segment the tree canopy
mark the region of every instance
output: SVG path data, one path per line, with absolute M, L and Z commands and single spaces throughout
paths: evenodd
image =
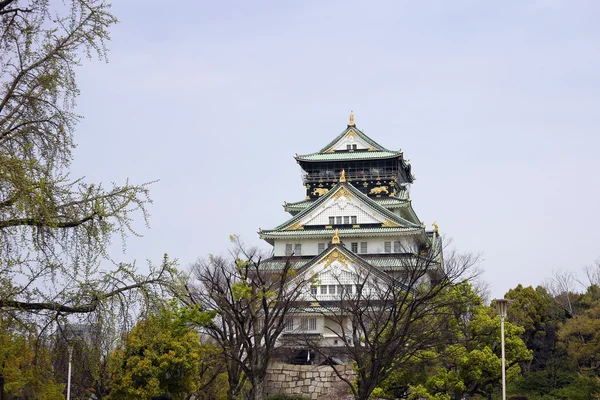
M 135 291 L 167 283 L 172 264 L 165 262 L 150 268 L 150 275 L 139 275 L 133 266 L 109 262 L 107 248 L 116 233 L 124 239 L 128 234 L 137 234 L 132 228 L 132 222 L 136 217 L 147 222 L 147 206 L 150 202 L 148 185 L 87 183 L 84 178 L 71 176 L 70 169 L 75 141 L 74 135 L 80 116 L 75 113 L 75 101 L 79 93 L 76 81 L 76 71 L 82 56 L 106 58 L 106 42 L 110 39 L 109 30 L 118 20 L 110 13 L 110 5 L 102 0 L 71 0 L 57 5 L 45 0 L 0 0 L 0 312 L 15 318 L 26 318 L 27 313 L 45 316 L 46 320 L 74 313 L 90 313 L 100 309 L 126 305 L 134 296 L 148 294 Z M 110 263 L 107 269 L 101 263 Z

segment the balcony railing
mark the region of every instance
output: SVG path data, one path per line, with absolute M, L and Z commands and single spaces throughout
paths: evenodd
M 399 177 L 397 169 L 387 168 L 381 168 L 377 169 L 364 170 L 350 171 L 346 171 L 345 174 L 346 180 L 350 181 L 363 180 L 389 180 L 395 178 L 398 180 Z M 330 182 L 338 180 L 341 174 L 341 170 L 324 170 L 326 171 L 312 172 L 308 173 L 304 172 L 302 176 L 304 183 Z

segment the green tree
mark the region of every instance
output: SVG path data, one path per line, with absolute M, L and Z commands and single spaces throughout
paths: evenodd
M 533 351 L 533 358 L 531 363 L 523 364 L 525 371 L 533 371 L 545 368 L 554 362 L 560 356 L 556 354 L 556 342 L 559 325 L 565 320 L 566 314 L 562 308 L 543 287 L 524 287 L 520 284 L 506 293 L 505 298 L 514 300 L 508 309 L 507 320 L 524 328 L 522 337 L 528 348 Z
M 0 317 L 0 375 L 3 375 L 6 381 L 5 390 L 7 399 L 19 398 L 24 399 L 57 400 L 64 400 L 63 391 L 66 385 L 55 381 L 48 348 L 36 348 L 36 336 L 31 332 L 17 330 L 13 327 L 9 326 L 6 320 Z
M 220 366 L 220 351 L 214 346 L 201 343 L 199 334 L 189 327 L 189 313 L 175 306 L 171 308 L 165 308 L 138 323 L 127 336 L 122 346 L 115 351 L 110 362 L 112 379 L 109 398 L 122 400 L 148 398 L 152 396 L 168 393 L 176 399 L 184 399 L 191 394 L 201 391 L 206 392 L 214 387 L 215 382 L 223 383 Z M 194 317 L 197 322 L 200 317 L 206 321 L 209 316 L 196 313 Z M 224 397 L 227 390 L 222 390 Z
M 405 392 L 434 399 L 462 398 L 464 396 L 490 396 L 499 385 L 501 380 L 500 321 L 493 308 L 485 306 L 470 284 L 465 283 L 449 287 L 444 292 L 441 301 L 445 306 L 436 310 L 438 314 L 430 317 L 443 320 L 445 324 L 438 337 L 437 346 L 429 350 L 416 353 L 409 364 L 399 373 L 395 374 L 381 386 L 383 393 L 392 398 Z M 519 362 L 531 359 L 531 353 L 519 336 L 525 329 L 507 322 L 505 328 L 507 375 L 508 380 L 516 378 L 520 372 Z
M 600 376 L 600 300 L 590 304 L 590 308 L 576 315 L 565 323 L 560 329 L 558 333 L 558 343 L 559 347 L 565 350 L 570 360 L 574 362 L 581 373 L 591 376 Z M 590 287 L 591 291 L 596 289 Z
M 106 188 L 101 184 L 87 183 L 81 178 L 74 178 L 69 175 L 76 125 L 81 117 L 73 112 L 78 91 L 75 72 L 82 54 L 105 59 L 105 44 L 109 39 L 109 29 L 117 20 L 109 11 L 109 4 L 102 0 L 69 0 L 52 4 L 47 0 L 2 0 L 0 4 L 0 311 L 22 319 L 25 314 L 36 314 L 38 318 L 27 323 L 39 322 L 43 314 L 50 320 L 57 315 L 73 313 L 90 313 L 120 303 L 130 303 L 133 291 L 165 282 L 169 275 L 169 262 L 152 268 L 149 276 L 138 275 L 132 265 L 119 264 L 108 270 L 99 266 L 114 233 L 124 236 L 133 232 L 131 225 L 135 214 L 147 219 L 146 206 L 149 202 L 147 185 L 116 185 Z

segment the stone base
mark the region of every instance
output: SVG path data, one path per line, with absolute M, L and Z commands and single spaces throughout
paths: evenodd
M 265 383 L 265 394 L 276 394 L 299 395 L 312 399 L 343 400 L 349 398 L 349 389 L 347 384 L 341 380 L 333 369 L 334 368 L 346 379 L 350 381 L 354 380 L 354 370 L 352 364 L 332 366 L 300 365 L 295 365 L 280 363 L 272 363 L 267 370 L 267 375 Z

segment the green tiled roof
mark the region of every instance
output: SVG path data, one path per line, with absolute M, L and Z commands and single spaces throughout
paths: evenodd
M 302 267 L 296 271 L 301 274 L 310 268 L 315 264 L 326 257 L 330 254 L 335 251 L 339 251 L 355 263 L 360 266 L 368 270 L 377 276 L 385 280 L 389 280 L 391 278 L 379 269 L 374 267 L 363 259 L 362 257 L 346 248 L 343 244 L 333 244 L 320 254 L 316 256 Z
M 314 153 L 306 155 L 300 155 L 295 158 L 299 161 L 325 161 L 348 160 L 360 160 L 383 159 L 395 157 L 400 157 L 403 153 L 392 151 L 357 151 L 353 152 L 346 152 L 324 153 Z
M 396 257 L 392 257 L 386 256 L 384 257 L 376 255 L 362 254 L 362 259 L 372 266 L 384 271 L 390 272 L 391 271 L 400 270 L 407 267 L 411 256 L 405 255 L 399 255 Z M 279 258 L 273 259 L 274 258 L 262 261 L 261 268 L 272 270 L 278 270 L 282 269 L 287 261 L 285 258 Z M 312 260 L 306 259 L 302 259 L 298 260 L 290 260 L 291 265 L 294 269 L 298 269 L 309 263 Z
M 387 227 L 383 228 L 377 227 L 371 228 L 358 228 L 338 229 L 340 237 L 359 237 L 375 235 L 376 236 L 389 236 L 409 234 L 423 231 L 423 228 L 419 227 Z M 298 230 L 291 230 L 287 231 L 273 230 L 264 230 L 259 233 L 261 239 L 276 238 L 301 237 L 314 238 L 326 237 L 329 238 L 333 236 L 334 229 L 302 229 Z
M 392 208 L 396 208 L 405 207 L 409 205 L 408 198 L 408 191 L 402 190 L 394 197 L 375 197 L 370 199 L 374 200 L 378 204 L 388 209 Z M 284 205 L 285 211 L 301 211 L 313 204 L 315 200 L 302 200 L 297 202 L 287 203 Z
M 337 192 L 340 187 L 346 187 L 350 193 L 351 193 L 375 210 L 390 220 L 398 224 L 414 228 L 422 229 L 418 223 L 412 222 L 401 217 L 374 201 L 351 184 L 346 182 L 338 182 L 335 186 L 324 195 L 315 200 L 310 206 L 305 208 L 300 212 L 287 221 L 283 223 L 271 230 L 263 231 L 263 233 L 268 232 L 275 232 L 283 229 L 298 221 L 311 212 L 314 208 L 318 207 Z M 263 238 L 262 233 L 260 238 Z
M 333 146 L 341 139 L 351 130 L 357 133 L 359 137 L 363 140 L 368 143 L 377 150 L 389 151 L 376 142 L 355 126 L 348 126 L 344 131 L 323 148 L 319 151 L 322 153 L 326 151 Z

